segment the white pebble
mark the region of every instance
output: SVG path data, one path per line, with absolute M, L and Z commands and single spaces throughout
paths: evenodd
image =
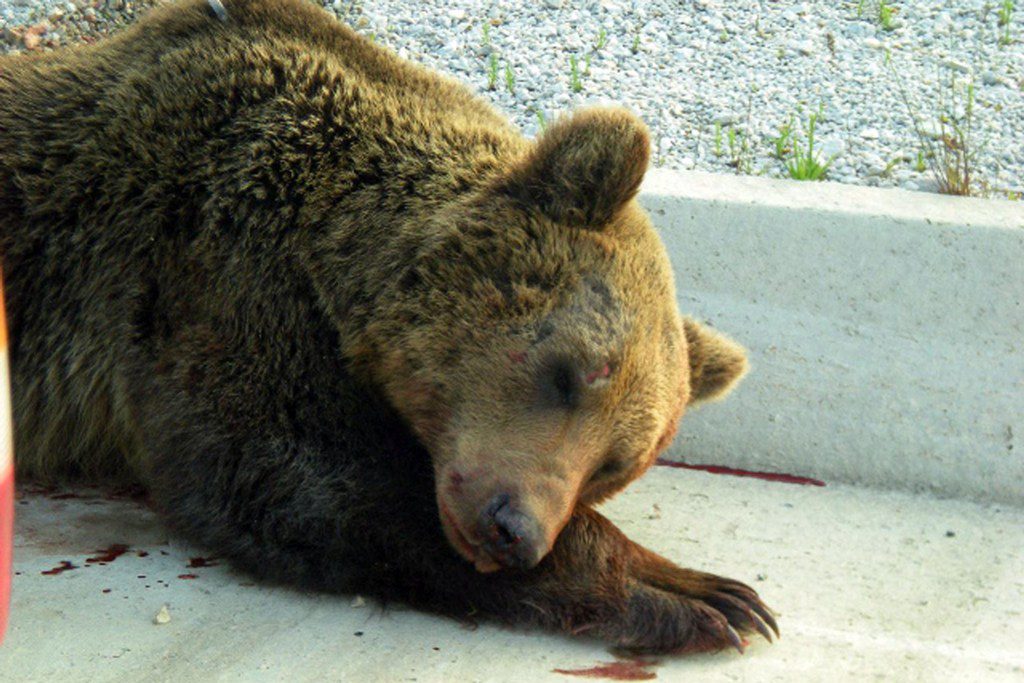
M 163 604 L 152 620 L 155 625 L 164 625 L 170 622 L 171 618 L 168 604 Z

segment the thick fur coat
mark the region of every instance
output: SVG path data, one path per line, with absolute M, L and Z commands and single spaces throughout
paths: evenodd
M 473 614 L 601 637 L 619 646 L 651 651 L 704 651 L 741 643 L 737 631 L 769 632 L 775 621 L 752 589 L 737 582 L 680 567 L 634 544 L 590 507 L 641 474 L 669 442 L 688 404 L 722 396 L 746 370 L 742 348 L 679 314 L 665 249 L 634 198 L 648 162 L 648 137 L 642 123 L 623 109 L 588 110 L 554 124 L 536 143 L 526 140 L 487 104 L 443 76 L 398 59 L 301 0 L 226 0 L 226 17 L 203 0 L 186 0 L 151 12 L 141 23 L 95 46 L 0 59 L 0 239 L 8 296 L 19 474 L 40 479 L 79 477 L 141 481 L 176 529 L 260 576 L 333 591 L 359 591 L 458 616 Z

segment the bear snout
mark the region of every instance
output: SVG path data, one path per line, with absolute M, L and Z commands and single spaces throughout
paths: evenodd
M 536 566 L 547 551 L 546 539 L 537 520 L 514 503 L 511 495 L 507 493 L 499 493 L 482 510 L 479 521 L 480 535 L 483 540 L 482 549 L 495 561 L 503 567 L 510 568 L 527 569 Z

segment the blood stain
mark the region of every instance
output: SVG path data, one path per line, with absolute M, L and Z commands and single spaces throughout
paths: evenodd
M 219 563 L 213 558 L 194 557 L 190 559 L 188 566 L 190 568 L 200 568 L 217 566 Z
M 111 593 L 111 589 L 107 588 L 106 589 L 102 589 L 102 593 L 106 594 Z
M 826 486 L 824 481 L 802 476 L 779 473 L 753 471 L 714 465 L 695 465 L 662 459 L 658 459 L 656 464 L 661 466 L 700 471 L 716 474 L 753 478 L 769 481 L 822 487 Z
M 111 562 L 128 552 L 129 546 L 125 544 L 112 544 L 106 548 L 95 551 L 98 555 L 86 559 L 87 564 L 99 563 L 104 564 Z
M 137 556 L 141 558 L 147 557 L 150 554 L 146 551 L 137 551 Z
M 634 681 L 653 680 L 657 678 L 657 673 L 647 670 L 659 663 L 655 661 L 631 660 L 621 660 L 616 662 L 604 663 L 593 667 L 582 669 L 554 669 L 553 672 L 565 675 L 587 678 L 604 679 L 619 681 Z
M 71 570 L 77 569 L 79 567 L 66 560 L 64 560 L 56 567 L 41 572 L 42 575 L 56 575 Z
M 198 578 L 198 575 L 189 573 L 185 574 L 181 574 L 176 578 L 182 579 L 189 580 Z

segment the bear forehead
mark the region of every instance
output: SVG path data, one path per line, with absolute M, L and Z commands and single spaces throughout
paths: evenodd
M 585 338 L 592 346 L 609 348 L 621 345 L 627 335 L 629 322 L 620 297 L 615 290 L 614 284 L 600 274 L 590 273 L 582 276 L 573 290 L 568 293 L 563 304 L 554 308 L 538 325 L 532 345 L 540 345 L 558 332 L 568 332 L 578 338 Z

